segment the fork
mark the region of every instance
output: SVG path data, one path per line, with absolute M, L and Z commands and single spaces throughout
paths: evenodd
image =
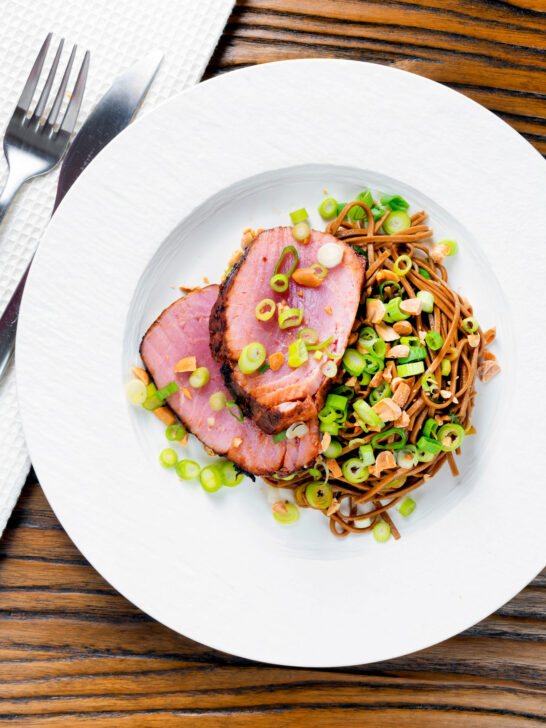
M 9 167 L 8 179 L 0 195 L 0 223 L 17 192 L 24 182 L 36 176 L 46 173 L 59 163 L 65 152 L 76 123 L 83 97 L 91 54 L 86 51 L 68 104 L 60 126 L 56 126 L 77 49 L 74 45 L 53 104 L 46 120 L 42 119 L 51 90 L 65 40 L 60 41 L 53 63 L 33 113 L 29 117 L 29 111 L 52 37 L 51 32 L 46 38 L 33 66 L 15 110 L 9 122 L 4 139 L 4 151 Z M 7 370 L 13 351 L 19 309 L 25 284 L 32 260 L 30 261 L 5 310 L 0 317 L 0 381 Z
M 0 196 L 0 223 L 19 189 L 25 182 L 34 177 L 45 174 L 57 165 L 64 155 L 76 123 L 82 100 L 89 66 L 90 52 L 86 52 L 69 102 L 59 127 L 56 124 L 65 94 L 77 47 L 74 45 L 51 109 L 47 118 L 43 118 L 54 81 L 65 40 L 61 39 L 45 84 L 33 112 L 30 111 L 33 96 L 37 86 L 52 37 L 49 32 L 39 52 L 6 130 L 3 145 L 9 168 L 9 175 Z

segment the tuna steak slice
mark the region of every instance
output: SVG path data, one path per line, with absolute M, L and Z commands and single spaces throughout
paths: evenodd
M 271 298 L 277 303 L 286 302 L 289 307 L 305 309 L 302 325 L 317 329 L 321 343 L 331 337 L 330 350 L 341 353 L 345 350 L 357 310 L 364 278 L 365 260 L 352 247 L 328 234 L 313 231 L 307 244 L 296 243 L 288 226 L 264 231 L 256 237 L 224 282 L 210 318 L 211 349 L 214 359 L 221 363 L 227 386 L 240 403 L 245 414 L 253 418 L 260 428 L 269 433 L 280 432 L 295 422 L 314 418 L 323 405 L 331 381 L 321 372 L 327 358 L 318 361 L 311 355 L 306 363 L 297 368 L 290 368 L 287 363 L 289 345 L 296 340 L 299 327 L 280 330 L 276 314 L 267 322 L 258 321 L 255 315 L 255 307 L 264 298 Z M 343 248 L 343 259 L 339 266 L 329 269 L 321 287 L 305 287 L 297 285 L 291 278 L 287 292 L 277 293 L 271 289 L 270 282 L 276 264 L 286 246 L 293 245 L 298 251 L 300 268 L 308 267 L 317 262 L 318 249 L 326 243 L 334 243 Z M 263 373 L 243 374 L 237 364 L 242 349 L 252 341 L 264 344 L 268 356 L 282 351 L 285 363 L 276 371 L 269 369 Z
M 209 402 L 210 395 L 218 391 L 223 391 L 229 401 L 231 396 L 225 386 L 219 364 L 212 359 L 209 344 L 209 318 L 211 309 L 218 297 L 219 287 L 212 285 L 191 293 L 175 302 L 161 314 L 144 335 L 140 350 L 141 356 L 157 387 L 162 387 L 175 379 L 181 389 L 169 398 L 168 402 L 186 428 L 217 453 L 226 456 L 243 469 L 259 476 L 279 472 L 287 474 L 298 470 L 314 461 L 319 451 L 318 427 L 316 421 L 310 423 L 309 433 L 302 439 L 285 440 L 277 444 L 248 418 L 239 423 L 225 408 L 219 412 L 212 411 Z M 174 373 L 174 367 L 179 360 L 188 356 L 196 356 L 198 366 L 208 367 L 211 380 L 201 389 L 193 389 L 188 385 L 189 373 Z M 186 398 L 181 388 L 187 388 L 191 393 L 192 399 Z M 214 418 L 214 423 L 209 422 L 209 418 Z

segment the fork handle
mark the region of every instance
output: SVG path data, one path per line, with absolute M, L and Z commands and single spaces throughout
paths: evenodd
M 13 353 L 19 312 L 24 288 L 30 267 L 29 263 L 3 314 L 0 318 L 0 381 L 1 381 L 8 367 Z

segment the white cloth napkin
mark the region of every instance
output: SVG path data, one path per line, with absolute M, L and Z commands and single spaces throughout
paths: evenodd
M 78 43 L 77 67 L 85 49 L 91 50 L 91 64 L 80 117 L 82 121 L 120 73 L 152 50 L 164 52 L 164 61 L 139 113 L 144 113 L 166 99 L 199 81 L 231 11 L 235 0 L 39 0 L 3 0 L 0 34 L 0 131 L 2 135 L 42 42 L 49 30 L 55 34 L 48 58 L 50 63 L 60 37 L 66 38 L 61 67 L 68 57 L 72 44 Z M 23 188 L 0 227 L 0 310 L 4 309 L 50 218 L 57 185 L 58 169 L 44 177 L 33 180 Z M 17 405 L 14 367 L 12 366 L 0 387 L 0 536 L 14 506 L 30 467 Z M 7 175 L 7 164 L 0 159 L 0 186 Z

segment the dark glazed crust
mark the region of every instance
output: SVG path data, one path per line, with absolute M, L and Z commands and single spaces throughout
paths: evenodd
M 251 248 L 260 238 L 261 232 L 245 250 L 242 256 L 232 269 L 226 279 L 220 287 L 219 297 L 213 307 L 209 321 L 210 341 L 211 352 L 214 359 L 221 364 L 221 371 L 227 387 L 239 404 L 245 416 L 252 418 L 261 429 L 269 434 L 275 434 L 285 429 L 294 422 L 301 420 L 306 421 L 316 416 L 319 410 L 323 407 L 326 396 L 333 380 L 325 379 L 314 396 L 299 400 L 296 406 L 288 412 L 284 413 L 260 403 L 250 394 L 239 386 L 233 375 L 234 363 L 230 357 L 230 353 L 226 345 L 224 333 L 227 329 L 226 311 L 228 296 L 238 271 L 244 262 Z

